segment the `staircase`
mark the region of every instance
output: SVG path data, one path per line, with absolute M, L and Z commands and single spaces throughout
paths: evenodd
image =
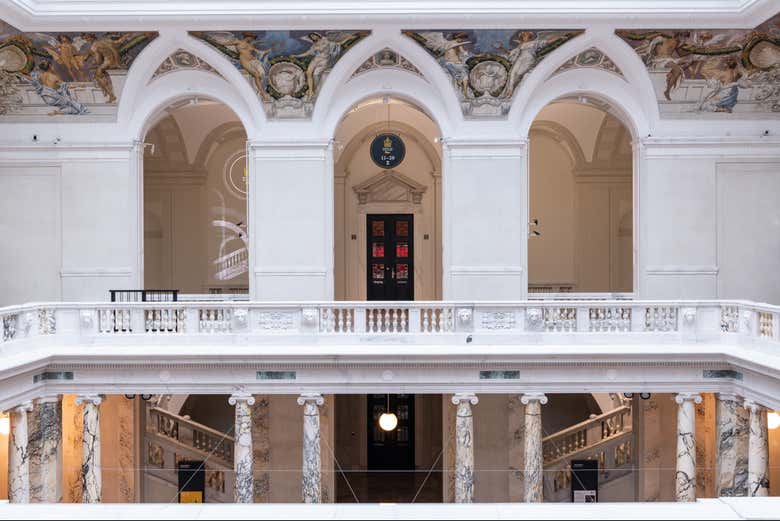
M 544 482 L 544 497 L 546 502 L 570 502 L 571 478 L 570 464 L 572 460 L 597 460 L 599 464 L 599 489 L 616 482 L 621 478 L 630 479 L 633 463 L 633 439 L 631 406 L 623 405 L 613 410 L 543 438 Z
M 177 497 L 178 483 L 177 463 L 183 460 L 205 461 L 206 474 L 205 501 L 211 503 L 234 503 L 233 455 L 234 438 L 206 426 L 156 407 L 149 407 L 147 411 L 146 429 L 144 435 L 144 455 L 146 459 L 144 481 L 148 480 L 152 487 L 144 486 L 145 491 L 155 490 L 156 496 L 147 500 L 158 502 L 175 502 Z

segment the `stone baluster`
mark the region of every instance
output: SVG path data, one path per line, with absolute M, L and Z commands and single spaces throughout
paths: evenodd
M 695 435 L 695 405 L 702 402 L 701 395 L 694 393 L 680 393 L 675 396 L 675 400 L 678 405 L 677 432 L 677 452 L 675 486 L 675 497 L 677 502 L 692 502 L 696 500 L 696 458 Z
M 251 407 L 255 402 L 254 396 L 247 393 L 235 393 L 229 397 L 229 405 L 235 406 L 234 455 L 235 486 L 234 491 L 235 503 L 254 503 L 253 451 L 252 442 L 252 418 Z
M 33 410 L 32 402 L 28 401 L 8 412 L 10 424 L 10 430 L 8 454 L 8 497 L 10 503 L 30 503 L 30 483 L 28 441 L 28 413 Z
M 82 483 L 82 503 L 100 503 L 102 496 L 102 477 L 99 406 L 103 398 L 99 395 L 76 396 L 75 402 L 78 406 L 83 404 L 82 467 L 81 471 Z
M 31 502 L 38 503 L 59 503 L 62 499 L 62 481 L 61 477 L 62 449 L 62 413 L 60 397 L 55 395 L 38 399 L 30 416 L 28 446 L 28 451 L 30 466 L 30 494 Z
M 751 401 L 745 401 L 745 408 L 750 412 L 749 431 L 748 470 L 748 497 L 764 497 L 769 495 L 768 462 L 768 441 L 767 408 Z
M 524 452 L 525 469 L 524 502 L 543 502 L 543 466 L 541 405 L 547 404 L 548 398 L 543 393 L 526 393 L 521 396 L 521 403 L 525 405 Z
M 304 407 L 303 430 L 303 462 L 302 485 L 302 498 L 304 503 L 321 503 L 322 499 L 321 474 L 320 431 L 320 415 L 319 407 L 325 403 L 322 395 L 318 393 L 303 393 L 297 400 L 298 404 Z
M 740 401 L 736 395 L 720 393 L 717 400 L 716 415 L 717 428 L 716 439 L 718 446 L 716 453 L 716 496 L 722 497 L 745 496 L 746 490 L 747 470 L 746 466 L 747 444 L 747 436 L 748 432 L 746 418 Z
M 478 399 L 476 395 L 469 393 L 457 393 L 452 398 L 452 403 L 457 406 L 455 433 L 456 443 L 455 466 L 455 503 L 469 503 L 473 502 L 474 484 L 474 434 L 472 406 L 478 404 Z

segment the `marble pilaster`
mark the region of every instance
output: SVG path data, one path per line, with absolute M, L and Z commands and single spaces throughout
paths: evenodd
M 722 393 L 718 395 L 716 417 L 717 428 L 716 441 L 717 445 L 716 468 L 716 496 L 721 497 L 746 496 L 747 491 L 747 463 L 746 459 L 747 451 L 748 427 L 745 412 L 739 399 L 736 395 Z
M 235 424 L 234 437 L 235 441 L 234 454 L 234 460 L 235 482 L 234 495 L 236 503 L 252 503 L 254 498 L 253 456 L 252 439 L 252 419 L 251 406 L 255 404 L 255 399 L 251 394 L 243 393 L 235 393 L 229 397 L 229 404 L 235 407 Z
M 33 403 L 29 401 L 9 411 L 10 431 L 8 453 L 8 467 L 9 471 L 8 488 L 9 503 L 30 503 L 30 472 L 28 444 L 28 413 L 33 410 Z
M 474 433 L 473 418 L 471 406 L 479 403 L 476 395 L 468 393 L 457 393 L 452 398 L 452 403 L 457 406 L 455 429 L 456 448 L 455 453 L 455 490 L 454 499 L 456 503 L 469 503 L 473 502 L 474 486 Z
M 320 424 L 319 407 L 324 404 L 324 399 L 320 393 L 306 393 L 298 397 L 297 404 L 304 406 L 303 431 L 303 452 L 302 497 L 304 503 L 322 503 L 321 473 L 320 432 Z
M 748 497 L 764 497 L 769 495 L 768 462 L 768 442 L 767 409 L 753 401 L 745 401 L 745 407 L 750 413 L 749 436 L 748 465 Z
M 29 417 L 29 443 L 28 447 L 30 466 L 30 492 L 31 502 L 38 503 L 58 503 L 62 501 L 61 465 L 62 431 L 61 402 L 59 396 L 52 396 L 39 399 Z
M 543 502 L 543 467 L 541 406 L 547 403 L 547 397 L 541 393 L 526 393 L 521 396 L 520 401 L 525 406 L 524 449 L 525 472 L 524 489 L 524 502 Z
M 675 499 L 679 502 L 691 502 L 696 500 L 696 458 L 695 435 L 695 405 L 702 402 L 701 395 L 694 393 L 680 393 L 675 396 L 675 400 L 678 405 L 677 428 L 677 440 L 675 490 Z
M 255 395 L 256 402 L 252 409 L 253 437 L 253 459 L 258 468 L 254 468 L 254 503 L 265 503 L 270 502 L 270 490 L 271 482 L 269 470 L 271 459 L 270 416 L 270 395 Z
M 102 397 L 98 395 L 77 396 L 75 400 L 77 405 L 83 405 L 82 466 L 81 465 L 82 503 L 100 503 L 102 498 L 102 476 L 99 405 L 102 401 Z

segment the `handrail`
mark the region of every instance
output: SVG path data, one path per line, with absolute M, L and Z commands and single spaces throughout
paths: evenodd
M 546 442 L 565 435 L 588 427 L 594 425 L 603 420 L 627 412 L 631 412 L 631 406 L 624 405 L 617 408 L 597 416 L 588 419 L 552 434 L 547 436 L 542 439 L 542 443 Z
M 149 413 L 167 417 L 178 422 L 186 424 L 196 430 L 203 431 L 213 435 L 216 437 L 224 438 L 225 442 L 233 443 L 234 439 L 233 437 L 207 426 L 173 413 L 164 409 L 156 407 L 151 407 Z

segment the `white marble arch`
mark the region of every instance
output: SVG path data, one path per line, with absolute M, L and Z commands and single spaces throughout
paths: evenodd
M 267 121 L 262 105 L 253 89 L 238 70 L 220 53 L 182 31 L 164 32 L 142 52 L 133 64 L 119 104 L 117 125 L 129 139 L 142 140 L 154 117 L 165 107 L 181 99 L 196 96 L 210 98 L 225 104 L 236 114 L 244 126 L 250 139 L 258 135 L 260 129 Z M 222 75 L 224 80 L 211 74 L 196 70 L 175 71 L 153 82 L 148 83 L 163 60 L 180 48 L 206 61 Z
M 461 109 L 451 83 L 438 63 L 425 50 L 395 29 L 380 29 L 348 51 L 332 70 L 322 87 L 312 117 L 312 126 L 317 129 L 321 138 L 331 138 L 345 113 L 356 104 L 368 98 L 388 95 L 407 100 L 423 109 L 437 124 L 445 136 L 455 134 L 463 121 Z M 430 83 L 406 71 L 395 69 L 375 69 L 352 79 L 352 74 L 367 58 L 387 47 L 398 52 L 416 66 Z

